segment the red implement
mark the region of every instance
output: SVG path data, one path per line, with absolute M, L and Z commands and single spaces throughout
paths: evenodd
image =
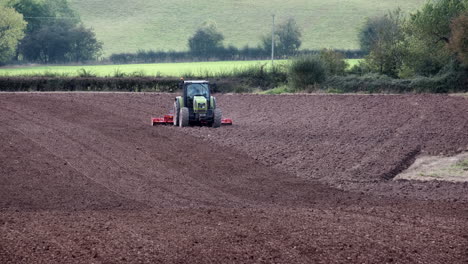
M 163 116 L 165 117 L 159 118 L 152 118 L 151 123 L 153 126 L 158 125 L 162 125 L 173 124 L 173 118 L 174 118 L 173 114 L 167 114 Z M 223 118 L 221 121 L 221 125 L 232 125 L 233 123 L 232 119 L 228 118 Z
M 221 125 L 232 125 L 233 123 L 232 119 L 228 118 L 225 118 L 221 120 Z
M 164 125 L 169 124 L 173 124 L 173 114 L 167 114 L 166 116 L 165 114 L 163 118 L 152 118 L 152 123 L 153 127 L 155 125 L 162 124 Z

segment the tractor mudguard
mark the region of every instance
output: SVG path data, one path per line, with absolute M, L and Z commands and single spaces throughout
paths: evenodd
M 179 102 L 179 104 L 180 108 L 181 108 L 185 107 L 184 102 L 184 101 L 181 96 L 177 96 L 175 100 Z
M 214 96 L 210 96 L 210 107 L 211 109 L 215 109 L 216 107 L 216 98 Z

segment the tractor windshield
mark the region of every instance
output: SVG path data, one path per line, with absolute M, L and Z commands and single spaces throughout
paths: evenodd
M 207 83 L 191 83 L 193 84 L 188 84 L 187 89 L 187 96 L 191 98 L 192 98 L 195 96 L 203 96 L 206 98 L 210 97 L 209 96 L 209 88 Z

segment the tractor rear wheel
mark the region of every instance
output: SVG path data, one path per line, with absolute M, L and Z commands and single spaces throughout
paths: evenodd
M 179 120 L 180 118 L 179 123 L 180 127 L 185 127 L 189 125 L 189 111 L 187 107 L 184 107 L 180 109 Z
M 179 124 L 179 114 L 180 108 L 179 103 L 180 102 L 176 101 L 174 103 L 174 109 L 173 124 L 174 126 L 178 126 Z
M 218 108 L 217 107 L 214 111 L 214 119 L 212 125 L 213 128 L 219 128 L 221 125 L 222 113 L 220 109 Z

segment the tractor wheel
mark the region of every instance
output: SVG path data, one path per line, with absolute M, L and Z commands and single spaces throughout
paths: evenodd
M 189 125 L 189 111 L 187 107 L 184 107 L 180 109 L 179 119 L 180 117 L 179 123 L 180 127 L 185 127 Z
M 217 128 L 221 126 L 222 113 L 220 109 L 218 108 L 217 107 L 214 111 L 214 119 L 212 125 L 213 128 Z
M 179 109 L 180 107 L 178 101 L 174 102 L 174 109 L 173 124 L 174 126 L 178 126 L 179 124 L 179 113 L 180 109 Z

